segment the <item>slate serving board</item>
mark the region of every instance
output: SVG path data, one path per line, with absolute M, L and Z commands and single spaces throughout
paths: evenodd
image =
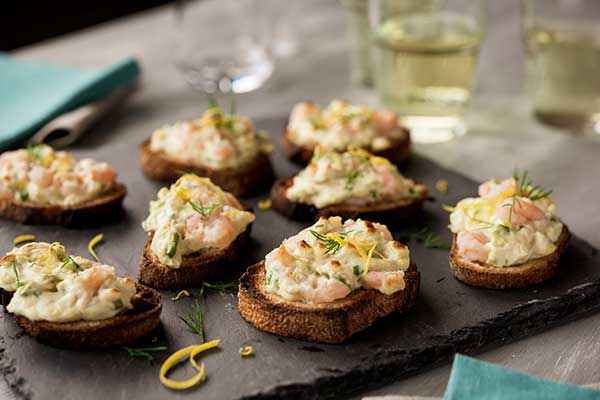
M 343 345 L 324 345 L 283 338 L 257 331 L 238 316 L 236 294 L 210 291 L 200 301 L 204 311 L 206 339 L 221 339 L 219 350 L 208 353 L 201 359 L 206 363 L 208 379 L 201 387 L 183 392 L 170 391 L 159 384 L 158 373 L 161 363 L 172 351 L 199 341 L 178 318 L 189 310 L 193 300 L 186 298 L 176 302 L 170 300 L 174 293 L 165 292 L 161 327 L 143 345 L 167 345 L 169 350 L 159 354 L 151 367 L 143 359 L 132 359 L 121 349 L 79 352 L 52 348 L 39 344 L 23 333 L 6 313 L 0 313 L 0 368 L 18 398 L 104 399 L 131 398 L 157 399 L 202 397 L 208 399 L 324 398 L 337 397 L 380 385 L 437 363 L 448 361 L 455 352 L 474 353 L 535 332 L 600 307 L 600 257 L 596 249 L 574 236 L 564 257 L 558 278 L 539 286 L 518 290 L 496 291 L 467 286 L 454 279 L 449 272 L 447 250 L 427 249 L 412 239 L 407 242 L 422 275 L 421 289 L 416 306 L 405 315 L 393 315 L 381 320 Z M 131 135 L 97 142 L 88 137 L 73 150 L 77 157 L 88 156 L 111 162 L 128 188 L 122 220 L 98 228 L 74 230 L 48 226 L 21 226 L 4 220 L 0 226 L 0 248 L 2 253 L 12 248 L 12 239 L 19 234 L 34 233 L 39 240 L 63 242 L 71 253 L 85 255 L 88 241 L 97 233 L 104 232 L 105 242 L 96 249 L 101 261 L 117 266 L 119 273 L 135 276 L 146 236 L 140 226 L 147 213 L 147 205 L 160 186 L 142 176 L 138 163 L 137 147 L 146 133 L 140 132 Z M 408 176 L 428 185 L 434 198 L 426 204 L 422 218 L 393 233 L 397 239 L 404 240 L 424 225 L 449 242 L 448 216 L 440 204 L 455 204 L 459 199 L 476 193 L 477 183 L 415 155 L 402 170 Z M 254 206 L 257 216 L 253 231 L 254 244 L 244 264 L 250 265 L 306 225 L 287 221 L 271 210 L 259 210 L 256 205 L 263 195 L 248 200 Z M 277 148 L 273 158 L 277 174 L 283 176 L 294 174 L 298 168 L 284 160 Z M 263 121 L 257 125 L 270 132 L 275 143 L 284 123 L 283 119 Z M 449 181 L 449 190 L 445 196 L 432 188 L 440 177 Z M 255 357 L 241 359 L 237 350 L 243 345 L 253 345 Z M 172 374 L 179 379 L 192 374 L 184 366 Z

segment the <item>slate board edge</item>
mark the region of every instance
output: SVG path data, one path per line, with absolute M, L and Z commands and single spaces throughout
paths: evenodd
M 400 350 L 392 348 L 379 350 L 371 357 L 360 364 L 346 370 L 337 370 L 332 374 L 302 384 L 292 383 L 276 386 L 268 390 L 239 398 L 244 400 L 287 399 L 331 399 L 358 393 L 365 390 L 380 387 L 394 380 L 413 374 L 433 365 L 450 361 L 454 353 L 475 354 L 496 344 L 513 342 L 556 325 L 587 315 L 600 308 L 600 279 L 592 282 L 573 287 L 562 295 L 540 300 L 534 300 L 518 306 L 476 325 L 462 328 L 447 335 L 434 338 L 434 344 L 425 347 L 406 350 Z

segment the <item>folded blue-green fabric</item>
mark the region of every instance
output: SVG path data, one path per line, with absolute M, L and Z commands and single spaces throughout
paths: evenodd
M 131 58 L 126 58 L 106 68 L 87 70 L 45 63 L 20 60 L 0 53 L 0 151 L 19 145 L 31 136 L 46 123 L 59 115 L 102 97 L 117 88 L 127 85 L 135 80 L 140 72 L 137 62 Z
M 600 391 L 594 390 L 573 385 L 556 382 L 529 375 L 496 365 L 457 354 L 455 357 L 449 382 L 443 400 L 526 400 L 600 400 Z

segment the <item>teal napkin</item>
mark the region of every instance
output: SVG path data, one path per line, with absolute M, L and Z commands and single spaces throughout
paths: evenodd
M 457 354 L 455 357 L 449 382 L 443 400 L 518 400 L 522 399 L 531 400 L 585 400 L 600 399 L 600 391 L 569 384 L 560 383 L 529 375 L 506 368 Z
M 59 115 L 104 96 L 114 89 L 131 83 L 137 78 L 140 72 L 137 62 L 131 58 L 126 58 L 106 68 L 86 70 L 51 64 L 19 60 L 0 53 L 0 151 L 19 145 L 31 136 L 46 123 Z

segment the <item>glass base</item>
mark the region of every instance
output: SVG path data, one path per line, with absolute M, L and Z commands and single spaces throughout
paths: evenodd
M 534 114 L 537 120 L 547 125 L 566 130 L 575 134 L 593 134 L 600 135 L 600 113 L 591 115 L 579 114 L 563 112 L 547 111 L 535 111 Z
M 410 131 L 412 141 L 416 143 L 439 143 L 451 141 L 456 137 L 464 135 L 466 130 L 461 118 L 452 116 L 401 116 L 400 121 L 401 125 L 406 126 Z

